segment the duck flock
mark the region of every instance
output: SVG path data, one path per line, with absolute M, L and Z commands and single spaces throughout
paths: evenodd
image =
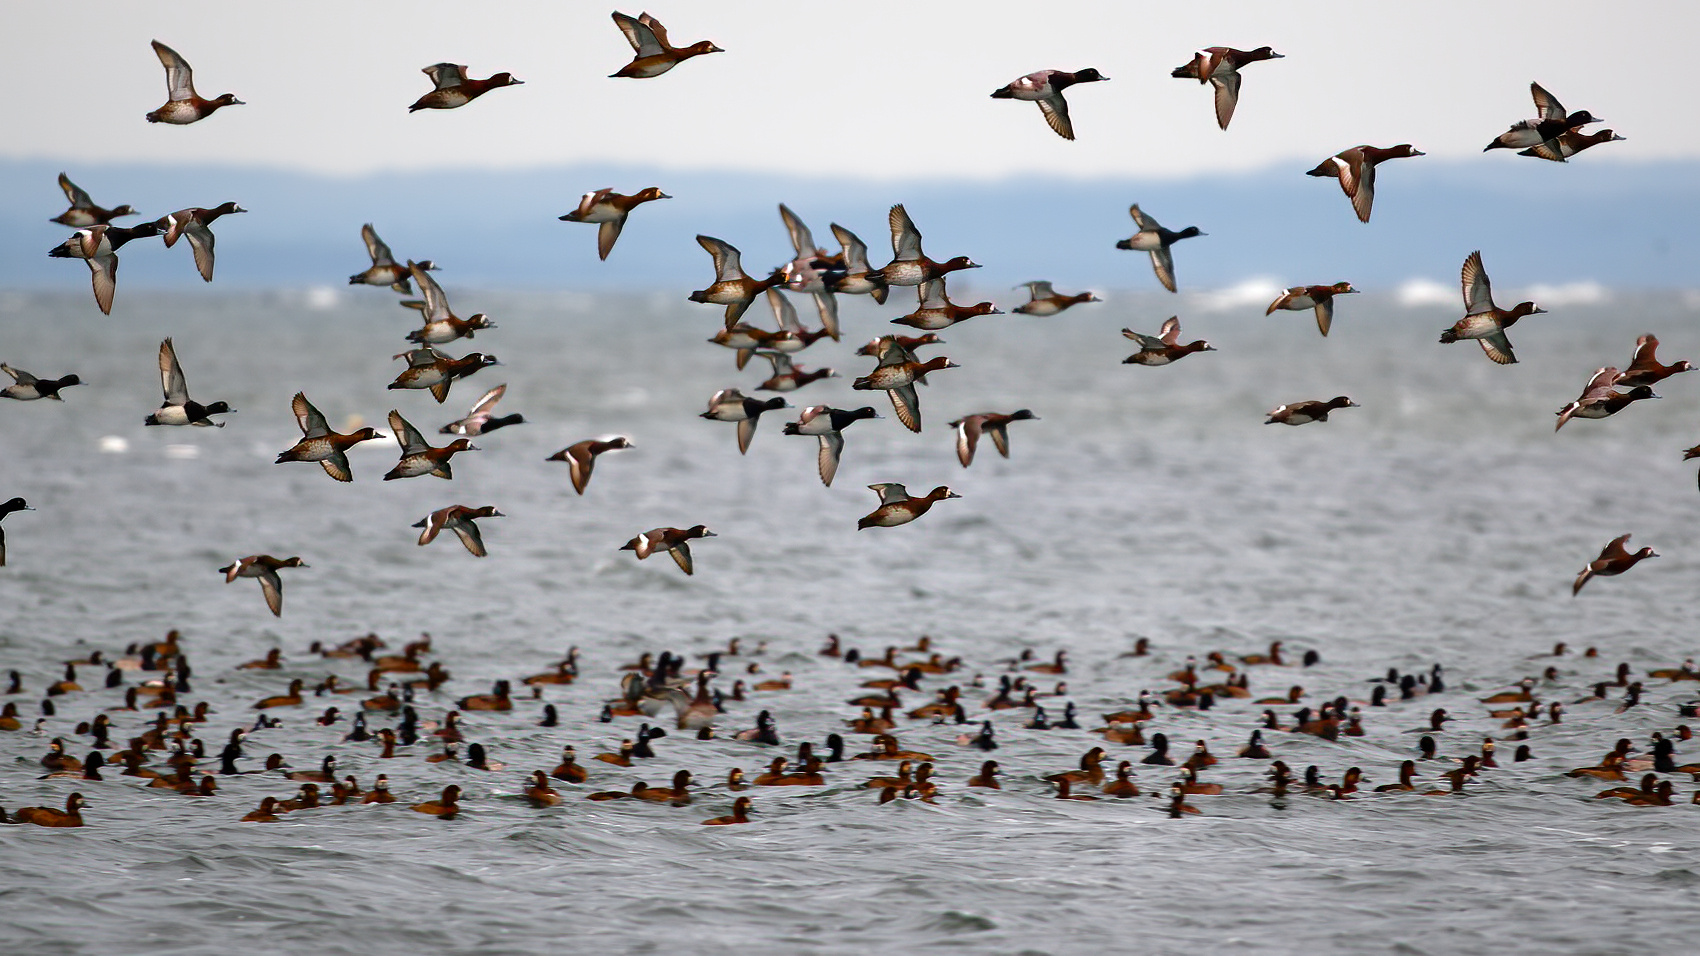
M 238 669 L 277 675 L 280 692 L 224 715 L 196 694 L 187 638 L 177 634 L 49 664 L 63 676 L 38 688 L 11 669 L 0 726 L 16 742 L 57 732 L 38 761 L 51 779 L 65 781 L 64 805 L 0 811 L 0 822 L 79 827 L 105 787 L 139 785 L 217 801 L 232 792 L 259 805 L 228 816 L 254 822 L 311 819 L 316 807 L 399 803 L 443 820 L 477 807 L 467 780 L 494 773 L 480 794 L 543 808 L 595 801 L 684 806 L 707 802 L 725 811 L 702 824 L 744 824 L 760 818 L 769 786 L 867 793 L 868 804 L 941 800 L 990 789 L 1073 801 L 1145 798 L 1171 818 L 1208 811 L 1195 797 L 1250 791 L 1341 799 L 1458 794 L 1502 764 L 1537 759 L 1541 733 L 1565 721 L 1652 704 L 1695 715 L 1681 682 L 1700 680 L 1694 661 L 1640 675 L 1559 644 L 1525 681 L 1479 700 L 1494 732 L 1448 733 L 1458 716 L 1436 708 L 1413 734 L 1411 758 L 1388 767 L 1294 768 L 1278 757 L 1295 734 L 1326 742 L 1364 735 L 1379 715 L 1448 688 L 1443 666 L 1365 675 L 1351 688 L 1308 689 L 1281 675 L 1318 663 L 1317 652 L 1196 647 L 1179 667 L 1148 669 L 1150 683 L 1109 713 L 1083 714 L 1069 694 L 1067 648 L 995 661 L 927 637 L 865 653 L 829 637 L 822 648 L 746 646 L 736 639 L 693 660 L 661 648 L 633 660 L 599 660 L 575 647 L 480 694 L 454 694 L 452 663 L 436 656 L 428 634 L 395 650 L 374 634 L 266 655 Z M 859 407 L 803 406 L 782 433 L 817 439 L 816 471 L 824 487 L 835 481 L 853 424 L 891 417 L 908 432 L 923 432 L 922 387 L 972 373 L 942 355 L 921 358 L 949 327 L 1001 311 L 991 302 L 957 305 L 947 295 L 949 274 L 979 267 L 968 255 L 930 259 L 920 229 L 901 202 L 886 211 L 893 258 L 878 268 L 860 236 L 833 222 L 838 253 L 817 246 L 810 228 L 785 204 L 777 209 L 793 250 L 788 261 L 756 278 L 744 270 L 740 249 L 713 235 L 695 237 L 712 262 L 713 279 L 687 298 L 720 309 L 710 343 L 733 351 L 736 371 L 761 358 L 763 400 L 732 386 L 712 392 L 701 418 L 734 426 L 738 452 L 747 452 L 764 413 L 792 408 L 783 396 L 838 374 L 797 358 L 817 343 L 844 339 L 837 297 L 861 294 L 901 315 L 890 320 L 919 334 L 881 334 L 856 350 L 876 364 L 851 385 L 887 399 Z M 492 353 L 443 351 L 497 327 L 485 313 L 456 316 L 428 258 L 396 257 L 370 222 L 359 230 L 371 262 L 349 284 L 397 291 L 419 319 L 389 390 L 427 390 L 442 405 L 456 382 L 501 362 Z M 368 426 L 339 433 L 303 391 L 288 397 L 302 438 L 276 456 L 278 465 L 317 464 L 335 482 L 356 480 L 347 451 L 361 442 L 396 440 L 400 458 L 382 479 L 454 478 L 452 459 L 525 417 L 497 412 L 506 384 L 485 390 L 464 417 L 440 426 L 441 447 L 396 408 L 387 413 L 388 435 Z M 49 255 L 86 261 L 100 312 L 114 313 L 120 248 L 139 240 L 186 241 L 202 279 L 214 280 L 215 222 L 247 211 L 234 202 L 185 208 L 137 226 L 116 225 L 133 207 L 104 208 L 62 173 L 70 208 L 52 220 L 77 230 Z M 1573 777 L 1621 783 L 1596 795 L 1645 806 L 1675 802 L 1674 780 L 1700 771 L 1675 755 L 1689 730 L 1676 724 L 1641 747 L 1625 737 Z M 1620 136 L 1531 83 L 1536 116 L 1518 120 L 1486 146 L 1558 164 Z M 1625 367 L 1602 366 L 1556 420 L 1605 419 L 1654 394 L 1654 384 L 1694 366 L 1658 360 L 1656 336 L 1644 334 Z M 1494 364 L 1517 362 L 1508 331 L 1538 304 L 1496 305 L 1481 252 L 1468 252 L 1461 269 L 1463 315 L 1438 341 L 1474 340 Z M 1111 77 L 1085 69 L 1030 72 L 990 94 L 1034 103 L 1055 135 L 1076 139 L 1067 93 L 1082 100 L 1082 134 L 1097 124 L 1085 86 Z M 708 39 L 677 47 L 654 16 L 612 14 L 634 55 L 611 79 L 658 79 L 695 56 L 726 52 Z M 1212 87 L 1216 123 L 1226 132 L 1236 111 L 1245 67 L 1283 58 L 1273 50 L 1206 47 L 1169 75 Z M 1307 174 L 1337 181 L 1361 223 L 1370 224 L 1380 164 L 1425 155 L 1408 144 L 1341 148 Z M 235 408 L 192 398 L 176 342 L 164 338 L 157 354 L 163 400 L 143 424 L 225 428 Z M 595 188 L 560 220 L 596 224 L 598 258 L 613 256 L 627 221 L 643 204 L 673 198 L 654 185 L 626 194 Z M 188 61 L 156 39 L 169 99 L 145 121 L 176 125 L 204 122 L 242 99 L 198 95 Z M 710 529 L 657 527 L 606 545 L 644 559 L 665 551 L 685 575 L 714 573 Z M 854 530 L 898 528 L 963 495 L 944 485 L 913 495 L 898 474 L 869 486 L 880 500 Z M 996 757 L 1001 727 L 1075 735 L 1082 753 L 1075 767 L 1004 767 Z M 217 570 L 230 583 L 253 578 L 271 614 L 282 617 L 285 573 L 309 586 L 311 557 L 250 553 Z M 478 80 L 459 64 L 425 66 L 432 87 L 409 111 L 455 109 L 522 81 L 503 71 Z M 1196 225 L 1173 231 L 1134 203 L 1132 235 L 1115 246 L 1148 255 L 1158 283 L 1176 292 L 1175 244 L 1204 234 Z M 430 546 L 448 530 L 473 557 L 489 555 L 480 523 L 504 516 L 496 505 L 451 503 L 420 518 L 418 545 Z M 773 713 L 788 695 L 842 698 L 842 728 L 818 742 L 787 740 Z M 966 415 L 950 423 L 960 465 L 970 468 L 984 438 L 1010 458 L 1010 425 L 1039 418 L 1021 408 Z M 1138 349 L 1124 363 L 1159 369 L 1215 346 L 1183 340 L 1178 317 L 1151 331 L 1122 330 Z M 577 494 L 587 496 L 599 457 L 638 446 L 628 435 L 579 439 L 555 454 Z M 1327 337 L 1338 297 L 1358 292 L 1348 281 L 1289 287 L 1266 311 L 1311 312 Z M 446 786 L 394 795 L 386 771 L 363 783 L 340 765 L 357 762 L 428 761 Z M 498 754 L 478 737 L 526 723 L 564 734 L 557 753 Z M 1578 573 L 1572 591 L 1658 555 L 1621 534 Z M 1042 319 L 1100 299 L 1035 279 L 1011 312 Z M 0 397 L 65 401 L 77 374 L 50 377 L 0 363 L 12 380 Z M 1344 396 L 1287 401 L 1268 412 L 1269 424 L 1314 424 L 1357 404 Z M 263 743 L 283 725 L 311 734 L 322 752 L 286 756 Z M 620 746 L 580 758 L 576 747 L 607 723 L 619 727 Z M 1156 662 L 1164 651 L 1141 638 L 1121 657 Z M 1232 764 L 1257 769 L 1252 782 L 1211 780 Z M 15 530 L 29 502 L 16 496 L 0 506 Z M 821 327 L 806 328 L 792 299 L 810 302 Z M 773 327 L 749 319 L 752 305 L 772 310 Z M 1170 745 L 1181 714 L 1193 740 Z M 734 741 L 692 754 L 690 740 Z M 31 561 L 27 530 L 12 558 Z M 1371 773 L 1398 781 L 1363 788 Z

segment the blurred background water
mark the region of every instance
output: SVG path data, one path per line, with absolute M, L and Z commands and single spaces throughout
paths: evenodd
M 968 667 L 926 687 L 994 677 L 1019 650 L 1070 650 L 1069 692 L 1084 716 L 1121 709 L 1192 655 L 1262 651 L 1272 639 L 1322 655 L 1314 668 L 1252 669 L 1252 694 L 1368 697 L 1370 676 L 1445 664 L 1448 693 L 1366 713 L 1367 736 L 1336 742 L 1280 733 L 1269 745 L 1286 763 L 1391 782 L 1433 706 L 1462 718 L 1436 737 L 1449 757 L 1505 733 L 1475 700 L 1556 663 L 1539 696 L 1571 704 L 1624 660 L 1638 673 L 1693 654 L 1696 476 L 1680 452 L 1696 442 L 1700 381 L 1679 375 L 1612 420 L 1550 424 L 1598 365 L 1626 365 L 1638 333 L 1659 333 L 1665 362 L 1700 355 L 1692 304 L 1673 292 L 1559 303 L 1510 330 L 1522 364 L 1495 367 L 1473 343 L 1436 344 L 1458 309 L 1367 295 L 1342 298 L 1327 340 L 1307 313 L 1261 314 L 1271 294 L 1112 295 L 1050 319 L 989 315 L 941 333 L 956 363 L 921 391 L 925 431 L 903 431 L 882 395 L 848 387 L 873 361 L 851 354 L 908 304 L 845 300 L 845 342 L 816 344 L 798 359 L 842 374 L 788 396 L 792 404 L 874 405 L 886 418 L 854 425 L 834 487 L 818 483 L 814 441 L 780 434 L 796 411 L 769 413 L 743 457 L 731 426 L 696 417 L 711 392 L 764 378 L 708 343 L 720 312 L 666 295 L 451 293 L 458 314 L 486 311 L 500 328 L 447 348 L 500 357 L 438 405 L 424 392 L 386 390 L 412 319 L 384 290 L 181 294 L 120 288 L 115 316 L 95 315 L 85 292 L 0 294 L 0 359 L 43 376 L 81 375 L 62 403 L 0 404 L 0 497 L 23 494 L 36 509 L 6 519 L 8 563 L 0 577 L 0 666 L 24 672 L 23 714 L 71 656 L 183 631 L 212 748 L 292 677 L 365 679 L 362 666 L 308 656 L 306 644 L 377 632 L 396 646 L 426 630 L 455 679 L 418 706 L 434 720 L 460 696 L 540 670 L 577 645 L 584 675 L 543 695 L 563 712 L 560 728 L 536 727 L 540 701 L 465 720 L 505 772 L 388 759 L 308 720 L 317 700 L 250 738 L 248 767 L 273 750 L 305 769 L 330 752 L 365 785 L 383 771 L 405 804 L 459 782 L 467 812 L 446 825 L 395 807 L 327 808 L 265 826 L 235 822 L 262 797 L 295 789 L 275 776 L 235 777 L 210 801 L 130 785 L 35 780 L 46 743 L 122 695 L 102 689 L 63 697 L 44 734 L 0 734 L 0 804 L 55 806 L 79 786 L 91 802 L 83 830 L 0 829 L 1 944 L 10 952 L 510 952 L 593 948 L 623 952 L 1083 951 L 1678 952 L 1699 909 L 1694 807 L 1626 808 L 1561 772 L 1595 763 L 1617 738 L 1671 729 L 1684 687 L 1651 680 L 1645 705 L 1573 704 L 1565 723 L 1531 730 L 1535 760 L 1482 774 L 1463 797 L 1379 796 L 1340 802 L 1253 794 L 1267 762 L 1233 759 L 1263 708 L 1232 700 L 1207 713 L 1166 710 L 1146 730 L 1210 742 L 1227 796 L 1193 798 L 1204 816 L 1166 819 L 1167 769 L 1141 767 L 1134 801 L 1056 802 L 1042 775 L 1070 768 L 1096 734 L 1022 729 L 1025 712 L 998 712 L 1004 792 L 966 790 L 982 754 L 953 745 L 958 729 L 911 721 L 897 731 L 906 746 L 938 755 L 939 803 L 878 805 L 860 783 L 881 764 L 836 765 L 826 788 L 755 789 L 751 826 L 703 829 L 697 821 L 727 812 L 726 769 L 763 767 L 769 747 L 673 733 L 634 771 L 592 763 L 593 780 L 545 812 L 517 800 L 526 772 L 551 767 L 569 742 L 584 760 L 632 735 L 637 721 L 595 722 L 625 663 L 647 650 L 703 654 L 741 636 L 767 676 L 794 672 L 795 689 L 728 705 L 723 732 L 772 709 L 787 751 L 838 731 L 869 674 L 815 653 L 829 631 L 871 656 L 925 634 Z M 271 463 L 297 436 L 288 398 L 301 389 L 338 428 L 397 410 L 430 436 L 498 382 L 527 423 L 477 438 L 449 481 L 380 481 L 397 454 L 389 439 L 354 449 L 354 484 L 335 484 L 316 465 Z M 155 352 L 172 335 L 194 397 L 235 406 L 225 429 L 142 428 L 159 399 Z M 1153 333 L 1169 314 L 1219 349 L 1161 369 L 1127 366 L 1123 326 Z M 412 522 L 450 504 L 495 505 L 507 516 L 481 522 L 490 557 L 476 560 L 449 537 L 420 549 Z M 855 531 L 884 480 L 959 491 L 910 527 Z M 1012 425 L 1009 461 L 985 445 L 969 470 L 955 461 L 950 420 L 1020 406 L 1041 418 Z M 615 549 L 644 528 L 699 523 L 719 534 L 695 545 L 696 576 Z M 250 580 L 226 586 L 216 568 L 254 552 L 302 556 L 310 568 L 284 572 L 285 614 L 274 620 Z M 587 803 L 580 791 L 663 783 L 683 767 L 702 788 L 690 808 Z M 1663 556 L 1569 596 L 1570 581 L 1608 540 L 1627 531 Z M 602 458 L 583 498 L 548 455 L 582 437 L 628 434 L 638 447 Z M 1261 424 L 1276 404 L 1342 394 L 1362 405 L 1298 429 Z M 1560 641 L 1600 648 L 1599 659 L 1532 660 Z M 289 662 L 282 672 L 232 669 L 276 646 Z M 1020 299 L 959 284 L 957 301 Z M 1152 657 L 1120 657 L 1143 635 Z M 1112 761 L 1147 751 L 1110 745 Z M 118 741 L 140 722 L 120 714 Z

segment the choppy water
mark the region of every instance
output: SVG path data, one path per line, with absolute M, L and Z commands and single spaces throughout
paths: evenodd
M 317 300 L 301 295 L 156 295 L 122 290 L 116 317 L 94 315 L 86 296 L 0 296 L 0 359 L 43 375 L 81 374 L 65 403 L 0 403 L 0 498 L 21 493 L 39 510 L 6 519 L 9 564 L 0 574 L 0 666 L 24 672 L 26 718 L 63 659 L 183 630 L 211 749 L 292 677 L 363 679 L 364 668 L 307 656 L 306 644 L 377 631 L 396 646 L 427 629 L 455 679 L 419 706 L 433 720 L 458 697 L 544 669 L 572 644 L 583 652 L 580 683 L 546 690 L 564 724 L 538 728 L 539 702 L 463 722 L 506 771 L 425 764 L 423 745 L 392 761 L 309 720 L 320 700 L 249 738 L 247 767 L 274 750 L 305 769 L 330 752 L 365 785 L 383 771 L 405 804 L 463 785 L 463 818 L 446 824 L 394 807 L 322 808 L 262 826 L 235 822 L 264 795 L 287 796 L 295 785 L 263 774 L 225 779 L 221 796 L 201 801 L 116 782 L 37 781 L 36 757 L 119 694 L 101 689 L 62 697 L 44 735 L 0 734 L 0 804 L 56 806 L 79 787 L 91 802 L 84 830 L 0 829 L 1 951 L 25 953 L 752 952 L 1683 952 L 1700 909 L 1699 808 L 1619 806 L 1561 771 L 1595 763 L 1617 738 L 1671 729 L 1686 686 L 1650 680 L 1643 707 L 1575 703 L 1563 724 L 1531 729 L 1535 760 L 1483 773 L 1459 797 L 1373 796 L 1342 802 L 1252 794 L 1266 763 L 1232 758 L 1263 708 L 1232 700 L 1207 713 L 1165 711 L 1146 730 L 1210 742 L 1227 795 L 1192 798 L 1204 815 L 1171 821 L 1160 811 L 1170 772 L 1142 766 L 1134 801 L 1060 802 L 1043 781 L 1100 740 L 1088 731 L 1024 730 L 1017 712 L 998 713 L 1004 792 L 964 789 L 983 754 L 953 745 L 958 730 L 915 721 L 898 731 L 905 746 L 938 755 L 939 803 L 878 806 L 861 781 L 887 764 L 835 765 L 827 788 L 755 788 L 752 825 L 703 829 L 697 821 L 727 812 L 726 769 L 757 770 L 771 755 L 759 744 L 666 737 L 650 765 L 629 772 L 588 761 L 636 728 L 593 720 L 624 664 L 648 649 L 700 654 L 736 636 L 768 642 L 763 673 L 794 672 L 796 689 L 728 705 L 728 732 L 771 707 L 789 752 L 858 712 L 844 703 L 871 673 L 816 655 L 828 631 L 871 654 L 926 634 L 970 668 L 926 686 L 961 683 L 1023 649 L 1071 651 L 1070 689 L 1084 716 L 1122 708 L 1192 654 L 1260 651 L 1273 639 L 1323 655 L 1315 668 L 1253 669 L 1253 694 L 1369 695 L 1369 676 L 1445 663 L 1449 692 L 1367 713 L 1368 736 L 1335 742 L 1278 733 L 1268 743 L 1286 763 L 1391 782 L 1433 706 L 1463 717 L 1438 737 L 1444 755 L 1471 753 L 1500 726 L 1476 700 L 1554 662 L 1563 676 L 1539 695 L 1570 703 L 1624 660 L 1640 672 L 1693 655 L 1697 488 L 1679 453 L 1699 440 L 1700 382 L 1681 375 L 1612 421 L 1550 425 L 1597 365 L 1626 363 L 1637 333 L 1658 331 L 1668 360 L 1700 356 L 1693 312 L 1672 297 L 1555 309 L 1512 330 L 1523 365 L 1493 367 L 1473 344 L 1436 345 L 1452 309 L 1406 309 L 1368 295 L 1343 302 L 1327 341 L 1306 315 L 1204 309 L 1200 299 L 1121 296 L 1050 319 L 985 317 L 943 333 L 955 362 L 922 393 L 926 431 L 905 433 L 880 396 L 848 389 L 872 363 L 849 353 L 897 312 L 848 302 L 845 345 L 819 344 L 801 357 L 846 375 L 790 396 L 793 404 L 878 405 L 887 419 L 855 425 L 835 488 L 819 486 L 812 439 L 782 437 L 776 412 L 740 458 L 731 426 L 695 417 L 712 390 L 761 379 L 709 344 L 718 310 L 657 298 L 455 296 L 457 309 L 488 311 L 500 327 L 475 341 L 507 362 L 458 385 L 444 407 L 422 392 L 385 392 L 409 320 L 377 289 Z M 455 462 L 456 480 L 379 481 L 396 454 L 387 440 L 356 450 L 352 486 L 272 458 L 296 438 L 288 397 L 300 388 L 337 424 L 354 413 L 377 425 L 392 406 L 431 433 L 498 381 L 531 423 L 492 434 Z M 237 407 L 224 430 L 142 428 L 158 399 L 154 349 L 172 334 L 195 396 Z M 1043 419 L 1012 426 L 1013 457 L 958 466 L 946 422 L 964 413 L 1025 406 Z M 1123 325 L 1153 331 L 1171 312 L 1221 349 L 1161 370 L 1124 366 Z M 483 522 L 490 558 L 476 561 L 450 539 L 419 549 L 410 523 L 449 503 L 495 504 L 508 516 Z M 911 527 L 855 531 L 878 480 L 961 492 Z M 640 529 L 701 522 L 720 534 L 696 546 L 697 576 L 615 550 Z M 215 568 L 249 553 L 301 554 L 311 568 L 285 573 L 285 617 L 273 620 L 251 580 L 226 586 Z M 595 775 L 559 808 L 535 811 L 516 798 L 528 770 L 551 767 L 570 742 Z M 1664 556 L 1570 597 L 1570 580 L 1607 540 L 1628 530 Z M 638 449 L 603 458 L 583 499 L 548 455 L 572 440 L 627 433 Z M 577 792 L 664 783 L 680 767 L 699 777 L 690 808 L 587 803 Z M 1317 426 L 1265 428 L 1262 413 L 1281 402 L 1343 393 L 1362 403 Z M 1559 641 L 1600 648 L 1599 659 L 1532 660 Z M 285 650 L 284 671 L 234 671 L 273 646 Z M 1151 658 L 1119 658 L 1138 635 L 1152 639 Z M 1109 745 L 1113 761 L 1147 750 Z

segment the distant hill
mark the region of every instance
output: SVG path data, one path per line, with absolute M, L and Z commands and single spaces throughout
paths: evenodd
M 1423 278 L 1451 287 L 1465 254 L 1479 247 L 1501 287 L 1594 283 L 1611 288 L 1699 287 L 1700 165 L 1576 161 L 1561 165 L 1497 154 L 1461 164 L 1421 158 L 1384 165 L 1373 223 L 1359 225 L 1335 182 L 1303 176 L 1309 160 L 1251 174 L 1171 180 L 1026 178 L 991 181 L 868 181 L 632 168 L 570 167 L 520 171 L 466 170 L 332 178 L 261 168 L 116 164 L 71 168 L 70 175 L 105 206 L 128 202 L 152 214 L 235 199 L 251 212 L 219 223 L 217 281 L 222 287 L 338 287 L 367 264 L 358 231 L 371 221 L 399 255 L 437 260 L 445 286 L 686 292 L 710 281 L 710 261 L 691 239 L 701 231 L 738 245 L 752 274 L 777 265 L 792 254 L 774 206 L 785 201 L 811 226 L 819 244 L 835 250 L 828 224 L 836 220 L 862 236 L 880 265 L 890 252 L 885 210 L 905 202 L 935 259 L 965 253 L 986 267 L 952 286 L 954 292 L 999 290 L 1033 278 L 1050 278 L 1063 289 L 1155 289 L 1145 254 L 1117 251 L 1113 243 L 1134 231 L 1125 209 L 1134 201 L 1172 229 L 1196 224 L 1208 234 L 1176 247 L 1177 276 L 1183 288 L 1227 287 L 1258 277 L 1283 285 L 1347 280 L 1372 291 Z M 65 206 L 55 183 L 59 162 L 0 161 L 0 287 L 83 288 L 88 280 L 82 265 L 45 258 L 68 231 L 47 221 Z M 640 208 L 607 263 L 596 259 L 595 227 L 556 221 L 588 189 L 607 185 L 625 192 L 656 184 L 676 198 Z M 133 248 L 122 255 L 121 287 L 198 286 L 186 249 Z

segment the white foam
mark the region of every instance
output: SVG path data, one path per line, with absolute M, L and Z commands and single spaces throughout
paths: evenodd
M 1266 276 L 1255 276 L 1228 287 L 1194 294 L 1196 308 L 1201 311 L 1223 311 L 1251 306 L 1265 307 L 1285 290 L 1274 279 Z
M 200 455 L 200 449 L 197 445 L 183 444 L 170 444 L 165 446 L 164 452 L 166 459 L 177 460 L 188 460 L 197 459 Z
M 129 450 L 129 441 L 122 436 L 108 435 L 100 438 L 98 442 L 98 448 L 100 452 L 110 454 L 123 454 Z
M 317 311 L 325 311 L 334 308 L 340 303 L 341 294 L 336 288 L 328 286 L 314 286 L 307 290 L 305 303 L 308 308 Z

